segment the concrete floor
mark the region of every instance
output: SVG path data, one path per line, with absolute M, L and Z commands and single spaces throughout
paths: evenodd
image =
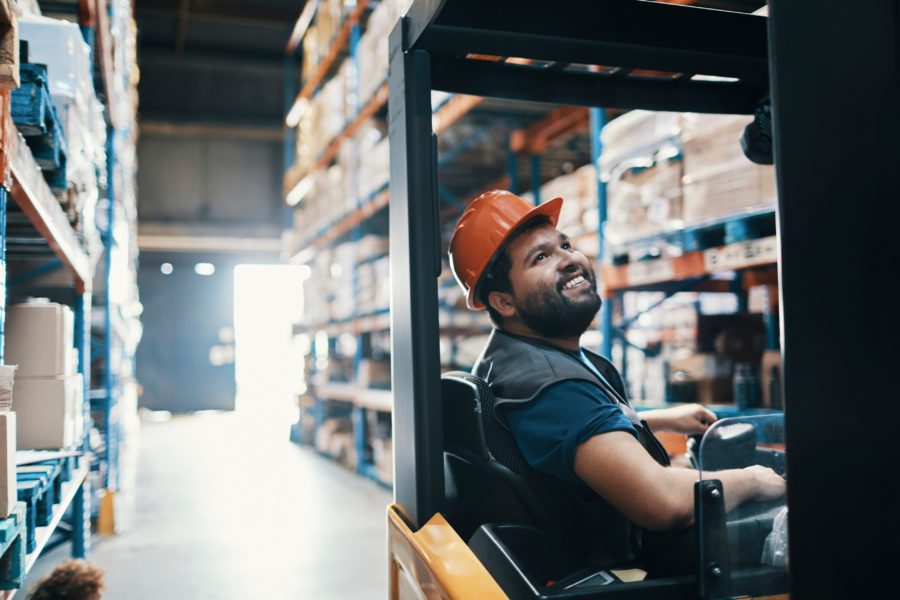
M 162 423 L 145 423 L 141 426 L 139 468 L 134 497 L 134 509 L 125 531 L 108 539 L 95 536 L 92 560 L 106 570 L 107 598 L 150 599 L 314 598 L 318 599 L 385 598 L 387 589 L 385 510 L 391 499 L 390 492 L 288 441 L 286 429 L 233 412 L 177 417 Z M 30 581 L 51 568 L 69 552 L 61 548 L 38 561 Z

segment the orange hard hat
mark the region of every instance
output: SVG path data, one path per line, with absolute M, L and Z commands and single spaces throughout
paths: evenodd
M 450 266 L 455 278 L 466 294 L 467 308 L 474 310 L 484 310 L 485 306 L 477 299 L 477 288 L 482 275 L 497 251 L 515 230 L 527 222 L 537 217 L 546 217 L 554 227 L 557 223 L 563 199 L 555 198 L 536 206 L 509 191 L 493 190 L 482 194 L 470 203 L 463 213 L 451 237 L 449 248 Z

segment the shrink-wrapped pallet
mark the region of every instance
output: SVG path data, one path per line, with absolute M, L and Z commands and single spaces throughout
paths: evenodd
M 777 196 L 774 173 L 774 167 L 753 164 L 743 153 L 740 143 L 741 134 L 752 118 L 746 116 L 685 114 L 683 135 L 684 167 L 683 187 L 684 191 L 684 221 L 686 226 L 693 226 L 739 214 L 774 207 Z
M 682 226 L 682 164 L 679 158 L 667 158 L 664 152 L 657 152 L 653 155 L 625 160 L 613 167 L 608 174 L 607 187 L 607 203 L 608 217 L 604 232 L 609 243 L 619 244 L 677 229 Z
M 681 185 L 682 169 L 678 136 L 682 126 L 682 116 L 677 113 L 642 111 L 632 111 L 608 123 L 602 133 L 603 152 L 600 160 L 603 180 L 607 183 L 607 222 L 604 232 L 607 244 L 617 245 L 677 229 L 682 226 L 682 192 Z

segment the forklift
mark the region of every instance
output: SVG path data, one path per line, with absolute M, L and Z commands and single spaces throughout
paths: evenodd
M 889 317 L 896 312 L 890 291 L 900 252 L 892 241 L 897 201 L 895 179 L 900 160 L 900 5 L 896 3 L 771 0 L 767 16 L 640 0 L 490 0 L 416 0 L 391 34 L 389 87 L 391 315 L 395 502 L 388 509 L 390 598 L 713 598 L 789 596 L 800 598 L 892 597 L 892 553 L 879 550 L 874 538 L 896 541 L 900 492 L 896 474 L 897 446 L 889 442 L 897 349 Z M 440 373 L 437 281 L 442 269 L 436 138 L 432 129 L 431 91 L 602 108 L 752 115 L 769 102 L 773 121 L 749 137 L 771 135 L 778 188 L 779 280 L 784 416 L 720 420 L 696 447 L 695 460 L 702 473 L 695 489 L 696 572 L 674 577 L 632 577 L 641 564 L 595 570 L 570 549 L 543 501 L 530 489 L 529 470 L 493 419 L 493 397 L 486 383 L 467 373 Z M 762 463 L 788 474 L 789 544 L 779 562 L 761 558 L 786 502 L 726 514 L 714 469 Z

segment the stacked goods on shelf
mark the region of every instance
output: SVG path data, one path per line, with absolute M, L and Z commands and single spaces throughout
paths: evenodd
M 312 275 L 307 281 L 303 322 L 305 326 L 317 327 L 336 321 L 345 321 L 353 317 L 368 315 L 384 311 L 389 307 L 390 290 L 389 277 L 389 261 L 387 255 L 387 237 L 368 235 L 356 241 L 347 242 L 318 252 L 311 266 Z
M 340 0 L 323 0 L 318 3 L 315 18 L 303 38 L 303 73 L 307 75 L 315 72 L 317 66 L 327 55 L 334 39 L 341 27 L 344 14 L 344 2 Z
M 16 462 L 15 457 L 17 444 L 16 439 L 16 414 L 12 412 L 14 376 L 16 366 L 0 365 L 0 519 L 5 519 L 13 512 L 17 500 L 16 483 Z
M 390 157 L 388 136 L 371 120 L 362 126 L 352 142 L 358 150 L 360 159 L 358 163 L 359 183 L 360 196 L 365 199 L 387 184 L 389 177 L 389 165 Z
M 71 447 L 80 441 L 84 427 L 83 408 L 84 383 L 82 375 L 77 372 L 78 364 L 77 352 L 74 347 L 74 317 L 72 311 L 66 306 L 44 301 L 30 301 L 23 304 L 10 306 L 7 314 L 5 356 L 6 362 L 17 365 L 14 405 L 17 415 L 17 443 L 19 449 L 55 449 Z
M 637 239 L 671 231 L 682 226 L 682 192 L 681 188 L 682 168 L 678 139 L 682 119 L 678 113 L 632 111 L 610 122 L 601 133 L 603 152 L 600 161 L 601 175 L 607 186 L 607 222 L 604 229 L 605 242 L 613 246 L 624 244 Z
M 765 333 L 762 317 L 758 314 L 734 314 L 737 299 L 731 294 L 682 293 L 666 301 L 664 306 L 642 314 L 640 320 L 628 330 L 628 340 L 634 345 L 626 350 L 628 383 L 633 397 L 654 403 L 664 399 L 673 402 L 699 402 L 707 404 L 730 404 L 735 402 L 735 375 L 746 368 L 758 373 L 763 358 Z M 656 303 L 661 296 L 657 292 L 625 295 L 625 311 L 634 314 Z M 756 397 L 751 405 L 761 405 L 761 397 Z M 650 349 L 649 356 L 636 348 Z
M 557 227 L 571 238 L 579 250 L 590 256 L 597 256 L 598 250 L 596 233 L 598 220 L 598 189 L 596 171 L 593 165 L 587 164 L 570 173 L 562 175 L 545 183 L 540 190 L 541 202 L 561 196 L 564 200 Z M 533 202 L 533 194 L 529 191 L 522 196 Z
M 66 141 L 65 177 L 60 186 L 60 201 L 67 208 L 70 218 L 76 221 L 76 229 L 80 234 L 93 264 L 100 257 L 101 245 L 95 223 L 95 216 L 100 188 L 105 185 L 106 159 L 106 127 L 103 107 L 95 95 L 90 47 L 83 40 L 80 28 L 75 24 L 62 20 L 39 16 L 27 16 L 19 20 L 19 33 L 22 40 L 28 42 L 28 58 L 31 63 L 46 65 L 50 95 Z
M 358 457 L 354 443 L 351 418 L 342 416 L 325 419 L 315 432 L 315 448 L 320 452 L 328 455 L 351 469 L 356 469 Z
M 7 411 L 8 412 L 0 412 L 0 519 L 5 519 L 14 511 L 17 500 L 16 457 L 16 413 Z
M 365 104 L 381 84 L 385 82 L 388 70 L 388 40 L 390 32 L 400 17 L 404 16 L 412 0 L 387 0 L 380 3 L 372 12 L 368 20 L 365 33 L 361 36 L 359 46 L 359 96 L 361 105 Z
M 393 484 L 394 479 L 393 475 L 393 457 L 392 438 L 388 437 L 374 437 L 371 442 L 375 475 L 378 480 L 387 484 Z
M 51 101 L 47 80 L 47 69 L 45 65 L 20 63 L 20 87 L 11 92 L 11 111 L 12 119 L 18 130 L 24 137 L 49 186 L 57 193 L 64 191 L 66 187 L 66 142 L 57 112 Z
M 746 158 L 740 145 L 740 139 L 744 129 L 753 118 L 747 116 L 686 114 L 683 120 L 682 143 L 684 155 L 684 201 L 683 220 L 688 227 L 746 212 L 750 212 L 774 207 L 777 196 L 773 166 L 757 165 Z

